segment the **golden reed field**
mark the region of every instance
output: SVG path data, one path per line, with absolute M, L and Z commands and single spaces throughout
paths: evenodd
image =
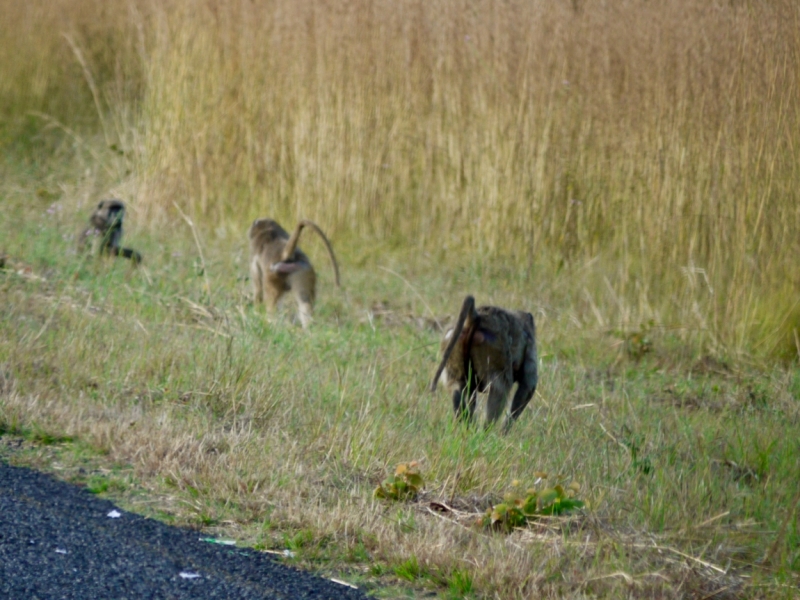
M 797 356 L 800 237 L 800 8 L 795 1 L 590 1 L 282 1 L 4 1 L 0 40 L 0 113 L 6 124 L 37 113 L 86 137 L 93 132 L 127 153 L 130 171 L 126 191 L 142 222 L 175 215 L 174 201 L 202 222 L 245 224 L 265 211 L 288 221 L 302 215 L 324 224 L 333 235 L 370 243 L 376 240 L 429 253 L 437 259 L 493 257 L 545 276 L 560 270 L 603 272 L 604 282 L 578 283 L 574 292 L 599 308 L 601 327 L 624 302 L 624 325 L 651 320 L 729 352 L 792 358 Z

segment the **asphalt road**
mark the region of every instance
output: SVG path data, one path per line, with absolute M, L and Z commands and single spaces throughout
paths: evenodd
M 32 470 L 10 466 L 0 461 L 0 598 L 17 600 L 82 599 L 246 599 L 366 599 L 361 591 L 280 564 L 266 554 L 247 549 L 204 542 L 198 532 L 174 527 L 124 511 L 80 488 Z

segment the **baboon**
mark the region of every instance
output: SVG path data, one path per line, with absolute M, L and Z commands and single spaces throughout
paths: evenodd
M 142 262 L 142 255 L 137 251 L 120 246 L 123 232 L 123 223 L 125 212 L 125 206 L 123 202 L 117 199 L 107 199 L 99 202 L 90 219 L 91 226 L 82 232 L 78 241 L 80 251 L 85 251 L 90 248 L 94 254 L 100 255 L 106 254 L 130 259 L 135 266 Z
M 264 302 L 266 296 L 272 310 L 276 309 L 281 296 L 287 291 L 291 291 L 298 304 L 301 323 L 304 329 L 310 324 L 316 292 L 316 274 L 307 255 L 300 250 L 297 246 L 302 229 L 307 226 L 316 231 L 322 239 L 328 251 L 334 269 L 336 286 L 340 286 L 338 265 L 332 248 L 326 236 L 316 224 L 308 220 L 300 220 L 291 236 L 276 221 L 266 218 L 254 220 L 248 232 L 251 251 L 251 278 L 253 283 L 254 299 L 255 305 Z
M 500 417 L 505 407 L 507 397 L 514 383 L 518 385 L 511 404 L 510 414 L 504 425 L 504 432 L 508 430 L 529 402 L 536 389 L 538 378 L 535 324 L 532 314 L 519 311 L 511 311 L 492 306 L 475 307 L 475 299 L 468 295 L 464 301 L 455 328 L 447 333 L 441 344 L 443 356 L 431 385 L 431 391 L 435 391 L 439 377 L 447 388 L 453 391 L 453 407 L 458 418 L 473 422 L 477 393 L 488 391 L 487 414 L 486 426 L 492 425 Z

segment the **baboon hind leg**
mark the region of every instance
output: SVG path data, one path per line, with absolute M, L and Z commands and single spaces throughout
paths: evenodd
M 497 377 L 490 385 L 487 404 L 486 427 L 490 426 L 498 420 L 503 413 L 506 404 L 508 393 L 511 387 L 510 377 L 506 376 Z
M 292 274 L 289 279 L 289 284 L 298 305 L 299 315 L 302 327 L 305 329 L 311 324 L 315 299 L 315 291 L 316 275 L 311 267 Z
M 298 299 L 299 317 L 303 328 L 306 329 L 310 326 L 313 318 L 313 308 L 311 304 L 307 301 Z

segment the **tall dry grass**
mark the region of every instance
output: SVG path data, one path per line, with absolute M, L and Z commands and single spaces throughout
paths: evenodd
M 252 217 L 268 214 L 290 221 L 302 215 L 319 221 L 333 234 L 365 245 L 379 240 L 432 253 L 437 260 L 504 259 L 541 277 L 570 272 L 575 296 L 585 297 L 601 327 L 627 326 L 651 317 L 660 325 L 703 331 L 704 343 L 723 349 L 795 356 L 795 332 L 800 326 L 798 260 L 800 256 L 800 5 L 794 2 L 616 1 L 389 1 L 155 2 L 132 0 L 111 5 L 82 1 L 6 3 L 0 67 L 13 76 L 0 92 L 2 107 L 34 106 L 63 118 L 93 111 L 107 144 L 119 143 L 129 154 L 138 213 L 151 219 L 173 213 L 173 200 L 199 219 L 243 231 Z

